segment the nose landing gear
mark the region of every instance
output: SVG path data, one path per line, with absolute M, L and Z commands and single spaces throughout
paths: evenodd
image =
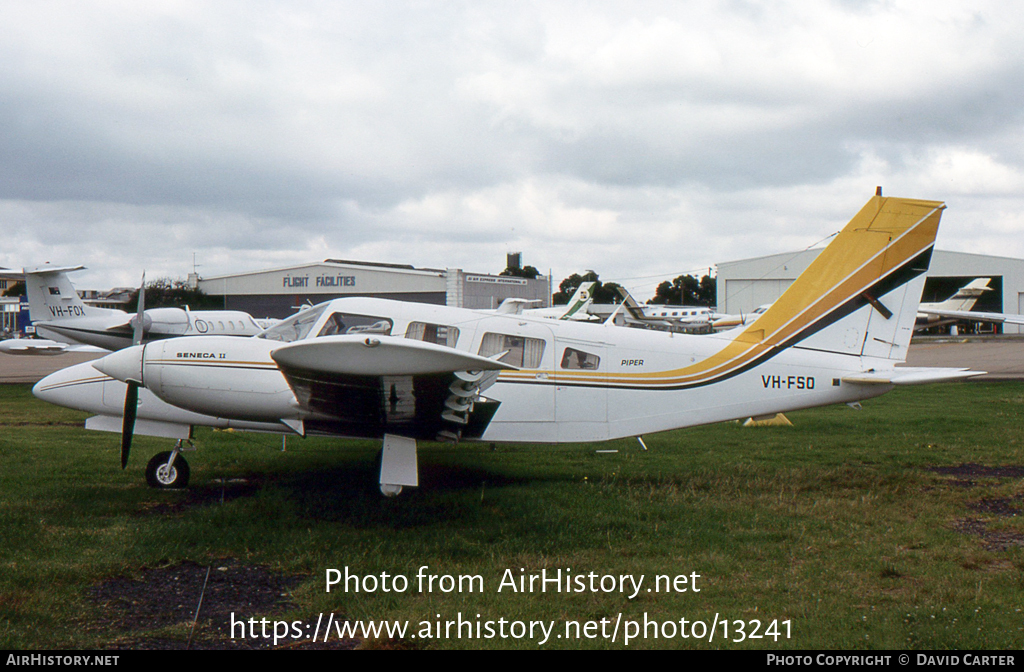
M 181 489 L 187 486 L 190 472 L 187 460 L 180 454 L 184 449 L 185 441 L 179 440 L 172 451 L 165 451 L 157 454 L 149 462 L 146 469 L 146 481 L 149 486 L 160 489 Z M 195 448 L 191 441 L 187 441 L 190 450 Z

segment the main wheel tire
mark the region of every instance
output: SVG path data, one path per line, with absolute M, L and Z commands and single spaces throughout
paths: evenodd
M 187 462 L 179 452 L 169 469 L 167 465 L 171 455 L 171 450 L 156 454 L 149 462 L 146 471 L 146 481 L 149 486 L 160 489 L 181 489 L 186 487 L 189 479 L 190 472 Z

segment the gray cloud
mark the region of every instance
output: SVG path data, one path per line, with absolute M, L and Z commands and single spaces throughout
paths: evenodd
M 0 265 L 19 266 L 42 260 L 90 264 L 88 282 L 127 285 L 143 266 L 183 276 L 195 251 L 209 274 L 332 256 L 500 271 L 505 250 L 522 248 L 529 263 L 561 276 L 592 267 L 608 279 L 681 272 L 724 260 L 805 246 L 833 231 L 882 183 L 890 194 L 950 200 L 942 240 L 977 251 L 1024 255 L 1022 112 L 1015 96 L 1024 83 L 1020 14 L 1010 2 L 746 3 L 319 3 L 161 2 L 119 7 L 68 2 L 6 5 L 0 13 L 0 232 L 7 242 Z

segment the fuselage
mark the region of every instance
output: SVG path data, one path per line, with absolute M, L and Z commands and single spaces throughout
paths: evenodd
M 38 333 L 44 337 L 65 342 L 80 343 L 110 350 L 117 350 L 131 346 L 133 342 L 135 315 L 118 310 L 91 309 L 83 316 L 58 316 L 34 321 L 33 325 Z M 252 336 L 261 332 L 264 328 L 247 313 L 238 311 L 189 311 L 178 308 L 158 308 L 145 311 L 144 341 L 191 335 Z
M 330 426 L 302 406 L 270 354 L 288 343 L 353 329 L 381 337 L 415 338 L 485 356 L 498 356 L 519 370 L 502 372 L 484 394 L 501 405 L 479 439 L 506 442 L 575 442 L 607 440 L 696 425 L 862 399 L 884 393 L 892 387 L 843 384 L 842 376 L 872 366 L 862 357 L 793 347 L 738 357 L 735 338 L 715 335 L 692 335 L 508 315 L 449 307 L 362 298 L 344 298 L 319 305 L 254 338 L 208 336 L 172 338 L 134 347 L 142 349 L 140 377 L 146 389 L 168 405 L 206 418 L 275 425 L 287 432 L 288 423 L 304 422 L 311 431 Z M 144 394 L 138 418 L 159 420 L 170 411 L 158 404 L 147 404 Z M 114 381 L 93 370 L 99 384 L 108 385 Z M 36 388 L 38 392 L 53 386 L 44 379 Z M 191 424 L 212 424 L 192 418 Z

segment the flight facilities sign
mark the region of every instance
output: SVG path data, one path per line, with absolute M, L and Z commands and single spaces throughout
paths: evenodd
M 314 277 L 312 286 L 317 289 L 322 288 L 329 289 L 347 287 L 356 287 L 356 276 L 342 275 L 319 275 Z M 293 289 L 307 289 L 311 286 L 310 282 L 311 278 L 309 275 L 293 276 L 289 274 L 282 277 L 282 288 Z
M 434 269 L 425 270 L 401 267 L 337 267 L 315 264 L 219 278 L 201 281 L 201 288 L 211 294 L 240 295 L 345 295 L 396 294 L 412 296 L 427 293 L 438 294 L 445 293 L 449 279 L 446 272 Z

